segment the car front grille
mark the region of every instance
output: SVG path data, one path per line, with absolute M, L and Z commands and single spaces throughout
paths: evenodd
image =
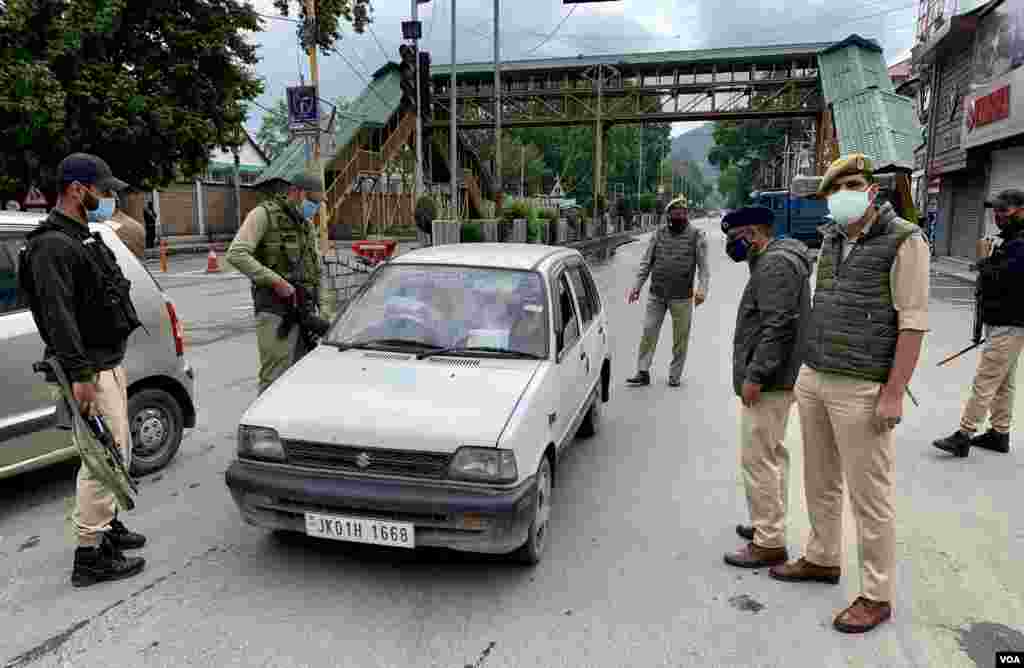
M 446 476 L 451 455 L 443 453 L 365 448 L 343 445 L 286 440 L 283 444 L 287 460 L 291 464 L 349 472 L 440 479 Z

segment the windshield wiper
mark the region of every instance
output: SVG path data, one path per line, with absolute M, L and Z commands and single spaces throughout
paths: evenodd
M 382 347 L 389 348 L 414 346 L 419 348 L 440 349 L 441 346 L 424 342 L 416 339 L 400 338 L 379 338 L 375 339 L 360 340 L 347 342 L 333 342 L 327 343 L 343 351 L 355 348 L 368 348 L 370 349 Z
M 445 348 L 423 352 L 417 355 L 417 359 L 421 360 L 430 357 L 439 355 L 465 353 L 472 353 L 476 352 L 509 355 L 527 359 L 544 359 L 540 356 L 532 353 L 504 348 L 484 346 L 452 346 L 454 347 Z

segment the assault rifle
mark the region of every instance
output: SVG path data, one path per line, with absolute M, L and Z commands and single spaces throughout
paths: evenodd
M 41 373 L 48 379 L 55 379 L 60 390 L 63 407 L 70 415 L 72 438 L 79 452 L 83 464 L 104 487 L 113 494 L 119 508 L 130 511 L 135 505 L 131 495 L 139 492 L 138 487 L 123 459 L 120 449 L 102 416 L 89 416 L 79 409 L 69 381 L 56 357 L 49 357 L 43 361 L 34 363 L 32 368 L 35 373 Z
M 981 279 L 976 282 L 974 312 L 972 326 L 972 344 L 964 349 L 944 359 L 936 365 L 940 367 L 974 349 L 982 345 L 986 340 L 983 336 L 983 322 L 981 316 L 981 300 L 982 296 L 981 287 Z
M 292 328 L 298 325 L 302 351 L 307 352 L 316 347 L 317 339 L 324 336 L 330 328 L 330 323 L 315 314 L 317 303 L 316 295 L 305 288 L 299 277 L 294 276 L 289 278 L 295 290 L 295 297 L 276 332 L 278 338 L 287 338 Z

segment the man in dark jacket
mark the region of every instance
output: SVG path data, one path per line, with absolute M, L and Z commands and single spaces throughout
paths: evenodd
M 70 380 L 73 397 L 82 413 L 103 415 L 127 465 L 131 458 L 131 439 L 127 413 L 126 375 L 122 365 L 129 335 L 140 325 L 128 292 L 129 286 L 112 253 L 99 237 L 90 235 L 88 221 L 97 219 L 103 192 L 122 190 L 127 184 L 115 178 L 106 162 L 96 156 L 76 152 L 63 160 L 57 170 L 59 196 L 57 205 L 38 229 L 29 234 L 25 255 L 30 308 L 49 357 L 54 355 Z M 142 547 L 146 537 L 130 531 L 117 519 L 117 507 L 112 493 L 82 464 L 78 474 L 74 518 L 79 546 L 75 553 L 72 584 L 77 587 L 134 576 L 144 568 L 144 559 L 124 556 L 122 550 Z
M 1019 357 L 1024 346 L 1024 292 L 1020 289 L 1024 279 L 1024 192 L 1012 189 L 1004 191 L 985 205 L 993 210 L 1002 243 L 993 250 L 990 241 L 983 242 L 983 252 L 977 263 L 981 293 L 979 317 L 987 329 L 987 340 L 977 367 L 971 394 L 961 417 L 959 429 L 950 436 L 935 441 L 933 446 L 959 457 L 967 457 L 971 447 L 978 447 L 1005 454 L 1009 452 L 1009 436 L 1014 398 L 1015 380 Z M 976 429 L 991 411 L 991 428 L 985 433 L 972 437 Z
M 783 442 L 794 397 L 793 390 L 803 354 L 803 341 L 810 311 L 810 277 L 812 262 L 803 243 L 793 239 L 774 239 L 774 212 L 766 207 L 747 207 L 732 212 L 723 219 L 722 228 L 727 236 L 726 252 L 735 262 L 749 262 L 750 276 L 739 306 L 734 336 L 733 375 L 734 391 L 741 401 L 741 458 L 743 477 L 752 526 L 738 526 L 736 531 L 750 542 L 742 549 L 725 555 L 726 563 L 743 568 L 758 568 L 784 563 L 788 558 L 786 547 L 786 515 L 788 496 L 789 453 Z

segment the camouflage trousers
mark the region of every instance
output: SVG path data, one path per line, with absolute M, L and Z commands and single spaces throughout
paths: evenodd
M 301 354 L 300 348 L 299 326 L 293 326 L 285 338 L 278 337 L 277 332 L 283 319 L 280 315 L 268 312 L 261 312 L 256 315 L 257 325 L 257 340 L 259 356 L 259 381 L 258 394 L 262 394 L 272 383 L 291 367 Z

